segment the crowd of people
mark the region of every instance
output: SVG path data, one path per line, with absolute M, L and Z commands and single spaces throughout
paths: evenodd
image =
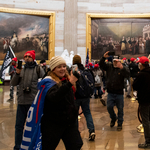
M 150 88 L 150 74 L 149 59 L 144 56 L 136 59 L 132 57 L 131 59 L 121 58 L 118 56 L 109 56 L 109 51 L 105 53 L 99 62 L 90 62 L 87 66 L 83 66 L 80 55 L 75 55 L 72 62 L 73 66 L 71 68 L 67 67 L 66 61 L 60 56 L 53 57 L 49 62 L 49 69 L 46 65 L 46 60 L 41 60 L 39 66 L 35 60 L 35 50 L 25 52 L 24 57 L 25 64 L 21 69 L 17 67 L 17 58 L 13 58 L 10 69 L 11 80 L 10 85 L 10 97 L 9 101 L 13 101 L 12 87 L 18 86 L 17 108 L 15 130 L 15 143 L 14 150 L 32 149 L 35 148 L 46 150 L 50 149 L 55 150 L 61 138 L 62 139 L 67 150 L 80 150 L 83 144 L 83 142 L 78 129 L 78 115 L 80 105 L 84 114 L 89 132 L 89 141 L 94 141 L 96 136 L 94 123 L 90 109 L 90 99 L 93 95 L 95 99 L 99 98 L 103 105 L 106 106 L 111 119 L 110 124 L 111 129 L 117 121 L 117 131 L 121 131 L 123 127 L 124 115 L 123 109 L 124 105 L 124 91 L 128 92 L 126 97 L 131 98 L 131 87 L 137 92 L 137 99 L 139 103 L 140 112 L 144 129 L 145 143 L 137 145 L 140 148 L 146 148 L 150 146 L 150 137 L 149 114 L 150 101 L 148 100 Z M 103 100 L 103 95 L 107 90 L 107 101 Z M 114 107 L 115 105 L 118 110 L 118 114 L 115 114 Z M 129 88 L 126 85 L 128 80 Z

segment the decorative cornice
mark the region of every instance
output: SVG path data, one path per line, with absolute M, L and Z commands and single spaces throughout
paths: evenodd
M 102 14 L 98 13 L 100 14 L 94 13 L 87 13 L 88 17 L 93 18 L 150 18 L 150 14 L 146 13 L 148 14 Z
M 10 8 L 0 7 L 0 12 L 14 13 L 21 14 L 35 15 L 44 16 L 49 16 L 53 14 L 55 12 L 46 11 L 34 10 L 22 9 Z

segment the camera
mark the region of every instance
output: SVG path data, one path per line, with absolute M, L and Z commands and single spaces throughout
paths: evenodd
M 26 93 L 30 93 L 31 92 L 31 88 L 29 87 L 27 87 L 23 89 L 23 92 Z

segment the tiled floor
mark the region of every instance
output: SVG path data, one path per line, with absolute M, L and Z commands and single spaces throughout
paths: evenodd
M 144 142 L 144 138 L 143 133 L 138 133 L 136 127 L 140 124 L 137 117 L 137 113 L 138 103 L 136 102 L 132 102 L 128 99 L 125 98 L 124 115 L 124 119 L 123 130 L 119 132 L 117 131 L 116 130 L 116 126 L 112 128 L 109 127 L 110 120 L 109 116 L 107 112 L 106 106 L 103 106 L 99 100 L 100 99 L 91 99 L 91 105 L 90 105 L 96 131 L 96 138 L 94 142 L 89 142 L 88 139 L 88 130 L 87 128 L 85 119 L 83 115 L 81 115 L 81 118 L 79 122 L 79 129 L 81 133 L 81 136 L 83 140 L 83 145 L 82 150 L 138 150 L 138 143 Z M 9 86 L 0 86 L 0 150 L 12 150 L 14 145 L 15 118 L 16 112 L 16 96 L 13 102 L 7 102 L 7 99 L 9 99 Z M 62 141 L 61 140 L 56 150 L 65 150 L 64 146 Z

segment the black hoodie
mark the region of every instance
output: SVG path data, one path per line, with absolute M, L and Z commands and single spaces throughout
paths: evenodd
M 139 104 L 150 104 L 150 67 L 146 67 L 148 68 L 145 68 L 138 73 L 136 78 L 133 83 L 133 89 L 137 91 L 137 95 Z
M 136 77 L 138 72 L 140 71 L 137 64 L 134 62 L 132 62 L 129 64 L 130 76 L 134 78 Z

